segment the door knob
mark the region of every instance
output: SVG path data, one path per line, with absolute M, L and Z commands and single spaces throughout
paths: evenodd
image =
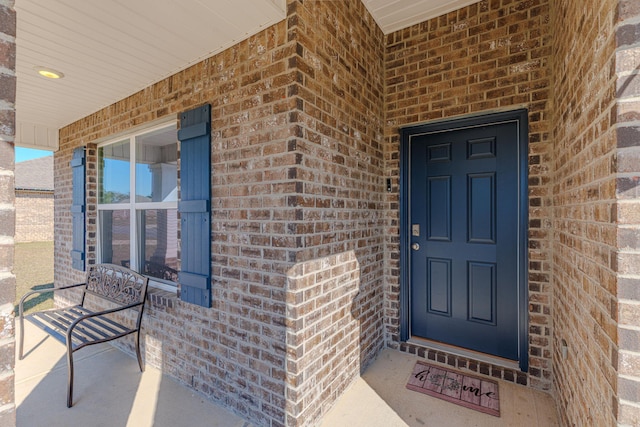
M 419 243 L 413 243 L 411 246 L 412 249 L 417 251 L 418 249 L 419 251 L 420 247 Z

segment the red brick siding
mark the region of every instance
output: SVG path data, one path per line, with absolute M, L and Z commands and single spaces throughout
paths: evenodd
M 300 242 L 295 265 L 288 274 L 287 310 L 290 327 L 287 343 L 289 357 L 288 420 L 290 425 L 313 425 L 384 345 L 383 323 L 384 233 L 381 213 L 384 194 L 383 124 L 384 98 L 383 64 L 384 36 L 362 2 L 296 2 L 289 3 L 288 29 L 289 39 L 296 39 L 295 64 L 298 70 L 296 91 L 293 95 L 299 110 L 296 116 L 297 129 L 296 138 L 291 140 L 299 157 L 290 177 L 301 193 L 290 201 L 297 220 L 290 224 Z
M 551 44 L 549 6 L 546 0 L 515 1 L 505 0 L 487 0 L 387 35 L 386 60 L 386 101 L 385 154 L 387 174 L 393 178 L 397 188 L 399 172 L 399 127 L 410 124 L 496 110 L 527 108 L 529 113 L 529 296 L 529 374 L 525 375 L 513 370 L 433 351 L 426 352 L 415 345 L 399 343 L 399 258 L 398 199 L 397 192 L 388 197 L 386 245 L 388 261 L 386 284 L 385 322 L 390 346 L 484 374 L 544 389 L 550 389 L 552 378 L 551 350 L 551 228 L 551 156 L 551 77 L 550 62 Z
M 60 133 L 60 149 L 55 155 L 56 209 L 56 285 L 82 279 L 82 273 L 71 270 L 69 257 L 71 229 L 70 207 L 71 195 L 71 171 L 68 167 L 72 149 L 87 145 L 87 255 L 90 263 L 96 259 L 96 142 L 158 119 L 177 117 L 178 113 L 204 103 L 212 104 L 213 221 L 212 228 L 213 308 L 206 309 L 154 294 L 152 304 L 144 321 L 146 359 L 191 387 L 227 405 L 259 425 L 284 425 L 285 365 L 285 273 L 295 258 L 296 242 L 286 225 L 296 219 L 288 204 L 288 196 L 297 190 L 287 184 L 289 168 L 294 165 L 296 156 L 287 141 L 294 135 L 289 112 L 295 107 L 287 96 L 290 85 L 295 81 L 295 68 L 288 65 L 294 46 L 286 41 L 286 24 L 282 22 L 212 57 L 62 129 Z
M 53 239 L 54 226 L 53 222 L 54 216 L 54 205 L 53 192 L 20 191 L 16 191 L 15 207 L 16 211 L 16 227 L 15 238 L 17 242 L 52 241 Z
M 16 19 L 13 0 L 0 0 L 0 367 L 0 426 L 6 427 L 16 426 L 16 414 L 14 388 L 14 372 L 15 362 L 14 353 L 15 343 L 13 306 L 15 299 L 16 279 L 13 273 L 14 263 L 15 207 L 15 162 L 14 138 L 15 134 L 15 96 L 16 92 L 15 59 L 16 47 L 15 43 Z
M 618 357 L 616 275 L 616 184 L 615 173 L 616 155 L 614 58 L 615 42 L 614 29 L 617 1 L 590 1 L 578 3 L 567 0 L 553 3 L 554 28 L 563 29 L 554 33 L 554 52 L 555 98 L 553 167 L 554 237 L 553 263 L 554 277 L 554 357 L 555 387 L 563 423 L 567 425 L 614 425 L 616 417 L 616 382 Z M 566 343 L 566 359 L 562 353 Z
M 81 283 L 84 279 L 85 273 L 72 269 L 70 255 L 72 248 L 72 220 L 71 213 L 72 191 L 72 176 L 70 164 L 73 149 L 86 142 L 75 141 L 71 144 L 60 144 L 60 149 L 54 153 L 54 242 L 54 285 L 59 286 L 74 283 Z M 93 218 L 88 220 L 87 229 L 88 234 L 92 224 L 95 230 L 95 205 L 91 205 L 89 197 L 87 209 L 93 212 Z M 92 244 L 87 238 L 87 247 L 95 252 L 95 238 Z M 61 137 L 65 131 L 63 128 L 60 133 Z M 86 181 L 90 181 L 89 176 Z
M 195 389 L 225 404 L 258 425 L 304 425 L 316 422 L 383 344 L 486 375 L 556 392 L 565 425 L 635 424 L 638 419 L 637 302 L 638 196 L 638 152 L 637 17 L 639 10 L 633 0 L 578 3 L 567 0 L 487 0 L 384 36 L 360 2 L 289 1 L 286 21 L 61 130 L 61 149 L 56 154 L 55 248 L 57 285 L 82 279 L 83 274 L 70 269 L 70 156 L 74 147 L 87 146 L 88 185 L 87 247 L 90 263 L 96 260 L 96 142 L 207 102 L 212 104 L 213 221 L 212 226 L 213 309 L 202 309 L 155 291 L 151 297 L 144 342 L 147 360 Z M 529 374 L 399 342 L 399 126 L 484 112 L 525 107 L 529 110 Z M 385 178 L 392 178 L 392 193 L 386 193 Z M 563 359 L 562 343 L 567 342 L 567 359 Z
M 382 195 L 383 36 L 362 4 L 340 3 L 340 9 L 322 1 L 309 5 L 291 1 L 287 20 L 213 57 L 61 130 L 61 149 L 56 155 L 56 246 L 65 250 L 57 263 L 57 284 L 76 279 L 82 273 L 71 271 L 66 246 L 70 236 L 70 172 L 67 161 L 74 147 L 87 144 L 88 191 L 87 244 L 90 263 L 96 258 L 95 142 L 139 125 L 208 101 L 212 106 L 213 221 L 212 226 L 213 309 L 207 310 L 172 300 L 151 307 L 148 318 L 146 358 L 192 387 L 229 405 L 248 418 L 261 424 L 281 425 L 287 407 L 289 425 L 309 423 L 324 411 L 383 345 L 382 326 L 382 224 L 378 212 Z M 285 379 L 296 376 L 323 383 L 321 391 L 308 389 L 309 380 L 285 391 Z M 329 369 L 316 372 L 323 348 L 334 343 L 338 349 L 327 365 Z M 308 349 L 303 355 L 286 355 L 285 342 Z M 299 396 L 285 405 L 285 396 L 299 392 Z M 311 34 L 319 19 L 328 24 Z M 300 267 L 311 283 L 294 273 Z M 348 44 L 343 37 L 352 28 Z M 341 381 L 332 381 L 339 372 Z
M 621 0 L 617 5 L 615 69 L 616 77 L 616 108 L 611 120 L 617 125 L 616 132 L 617 157 L 615 164 L 617 174 L 616 187 L 616 214 L 612 221 L 616 220 L 618 225 L 617 236 L 618 254 L 614 264 L 617 268 L 618 306 L 612 304 L 611 315 L 618 323 L 617 391 L 618 395 L 617 422 L 621 425 L 640 425 L 640 410 L 638 406 L 640 399 L 640 333 L 637 328 L 640 323 L 640 291 L 640 282 L 638 278 L 640 261 L 638 254 L 640 249 L 640 193 L 638 189 L 640 173 L 640 126 L 637 122 L 640 118 L 640 91 L 638 61 L 640 54 L 640 2 L 633 0 Z M 612 358 L 614 365 L 616 360 Z

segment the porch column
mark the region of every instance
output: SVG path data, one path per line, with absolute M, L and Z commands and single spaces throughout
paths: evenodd
M 617 420 L 619 426 L 636 425 L 640 419 L 640 312 L 640 117 L 640 70 L 637 65 L 640 58 L 640 5 L 637 0 L 621 0 L 618 4 L 618 20 L 616 32 L 616 44 L 615 67 L 617 75 L 616 94 L 616 113 L 614 118 L 617 138 L 616 191 L 617 198 L 616 211 L 618 251 L 616 263 L 618 270 L 618 370 L 617 385 L 618 395 Z
M 14 255 L 15 220 L 14 161 L 15 109 L 16 82 L 15 69 L 15 54 L 16 17 L 14 7 L 14 0 L 0 0 L 0 426 L 15 426 L 14 368 L 15 364 L 14 351 L 15 344 L 13 307 L 16 288 L 16 279 L 13 273 Z

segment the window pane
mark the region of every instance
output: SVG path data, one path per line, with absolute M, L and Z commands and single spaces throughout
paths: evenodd
M 99 212 L 100 236 L 100 252 L 101 258 L 100 262 L 121 265 L 130 267 L 130 210 L 117 210 L 109 211 L 103 210 Z
M 158 202 L 177 201 L 177 136 L 175 127 L 170 127 L 142 135 L 136 138 L 136 202 Z
M 99 204 L 118 203 L 126 203 L 130 201 L 130 147 L 129 140 L 125 140 L 120 142 L 99 148 L 98 153 L 99 183 Z
M 177 229 L 177 209 L 150 209 L 148 210 L 139 210 L 137 216 L 138 223 L 139 261 L 138 265 L 145 265 L 142 273 L 149 276 L 174 282 L 178 282 Z

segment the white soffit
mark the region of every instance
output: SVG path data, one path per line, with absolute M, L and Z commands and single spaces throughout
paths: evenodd
M 58 129 L 92 113 L 223 50 L 285 18 L 287 0 L 15 0 L 17 15 L 17 54 L 16 145 L 57 150 Z M 471 4 L 477 0 L 362 0 L 385 34 L 398 30 Z M 39 76 L 33 68 L 38 66 L 50 68 L 64 73 L 64 79 L 50 80 Z
M 480 0 L 363 0 L 363 2 L 385 34 L 387 34 L 427 20 L 450 12 L 477 2 Z
M 57 147 L 57 129 L 69 124 L 221 51 L 285 18 L 287 0 L 15 0 L 15 8 L 17 12 L 16 63 L 17 85 L 16 114 L 17 126 L 16 145 L 51 149 L 53 143 Z M 38 66 L 50 68 L 64 73 L 64 79 L 52 80 L 39 76 L 33 68 Z M 55 144 L 51 140 L 52 130 L 55 134 Z

